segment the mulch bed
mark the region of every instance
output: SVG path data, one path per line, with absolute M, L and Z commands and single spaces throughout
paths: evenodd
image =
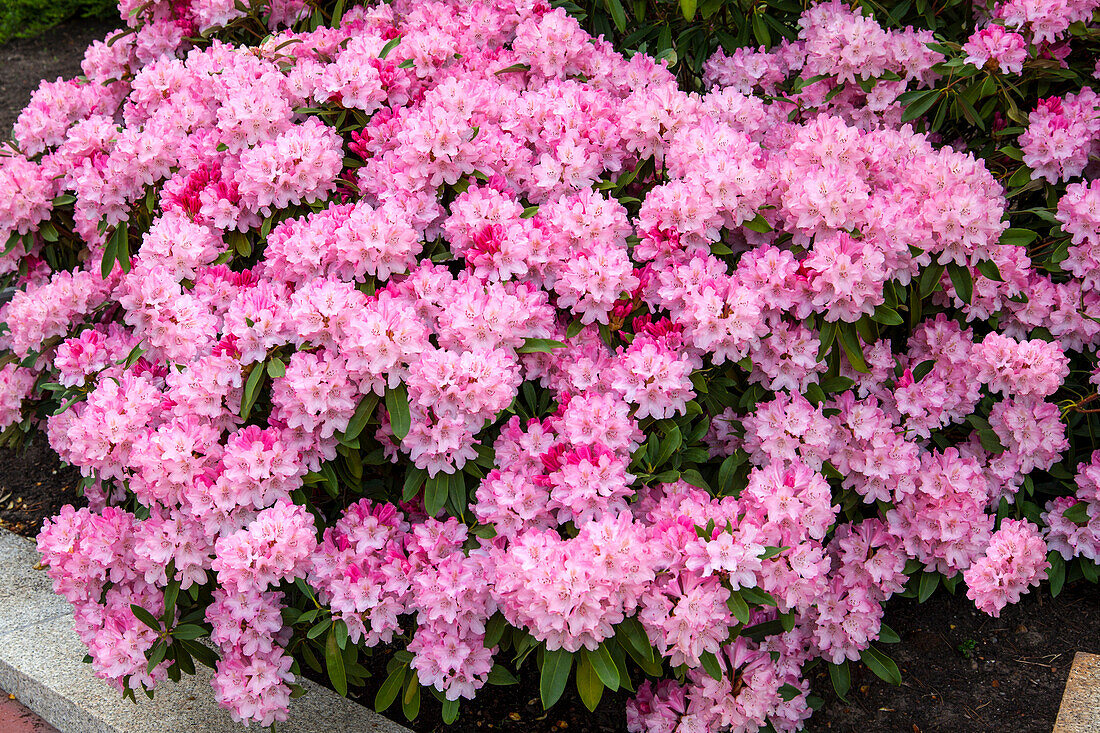
M 108 32 L 118 27 L 121 23 L 107 23 L 97 20 L 73 19 L 36 38 L 14 40 L 0 46 L 0 140 L 7 139 L 11 128 L 23 107 L 29 102 L 32 93 L 42 80 L 55 81 L 59 76 L 68 79 L 81 73 L 80 64 L 87 46 L 94 40 L 102 40 Z
M 83 499 L 76 490 L 81 477 L 79 471 L 71 467 L 63 467 L 43 435 L 38 435 L 24 446 L 22 450 L 0 449 L 0 526 L 23 536 L 33 538 L 38 534 L 44 519 L 55 515 L 66 504 L 83 505 Z
M 827 700 L 806 728 L 812 732 L 968 733 L 972 731 L 1003 731 L 1007 733 L 1047 733 L 1052 728 L 1075 651 L 1100 652 L 1100 587 L 1082 582 L 1067 586 L 1057 599 L 1032 593 L 994 619 L 977 612 L 964 595 L 952 596 L 942 590 L 924 604 L 898 598 L 887 605 L 886 622 L 900 634 L 902 643 L 883 649 L 899 664 L 904 680 L 900 688 L 889 687 L 860 664 L 852 664 L 852 689 L 844 702 L 835 696 L 823 667 L 811 675 L 815 693 Z M 464 703 L 458 722 L 448 728 L 439 723 L 439 704 L 429 695 L 422 695 L 421 715 L 411 726 L 418 731 L 507 731 L 532 733 L 569 730 L 600 733 L 625 729 L 622 694 L 606 699 L 596 715 L 587 713 L 571 684 L 562 700 L 548 714 L 541 709 L 532 659 L 518 687 L 489 688 L 476 702 Z M 0 525 L 25 536 L 35 537 L 44 518 L 53 515 L 64 504 L 81 502 L 75 491 L 79 473 L 61 466 L 41 436 L 19 454 L 0 449 Z M 114 27 L 108 24 L 71 21 L 36 39 L 13 41 L 0 48 L 0 132 L 9 129 L 41 79 L 76 75 L 85 47 Z M 388 714 L 404 724 L 398 704 Z M 374 690 L 369 689 L 362 701 L 370 705 Z

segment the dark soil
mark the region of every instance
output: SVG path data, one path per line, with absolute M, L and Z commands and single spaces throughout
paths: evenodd
M 38 435 L 20 450 L 0 449 L 0 527 L 33 539 L 38 534 L 44 519 L 53 516 L 66 504 L 82 505 L 85 501 L 77 493 L 76 488 L 81 477 L 75 468 L 62 466 L 56 454 L 49 446 L 44 436 Z
M 1046 585 L 1024 597 L 1019 604 L 1004 608 L 999 619 L 978 612 L 961 591 L 954 597 L 942 590 L 923 604 L 900 598 L 887 604 L 886 622 L 901 635 L 901 644 L 878 646 L 893 658 L 902 672 L 903 684 L 897 689 L 878 679 L 863 664 L 850 664 L 853 685 L 846 704 L 838 699 L 823 667 L 812 679 L 815 693 L 826 699 L 826 705 L 814 715 L 806 729 L 811 732 L 866 733 L 881 731 L 905 733 L 959 733 L 975 731 L 1000 731 L 1004 733 L 1048 733 L 1052 730 L 1075 651 L 1100 653 L 1100 587 L 1083 580 L 1066 586 L 1058 597 L 1051 599 Z
M 86 48 L 93 40 L 102 40 L 107 33 L 118 26 L 120 22 L 111 23 L 100 20 L 73 19 L 36 38 L 14 40 L 0 46 L 0 139 L 6 139 L 19 113 L 29 101 L 32 93 L 42 80 L 54 81 L 60 76 L 67 79 L 81 74 L 80 63 Z
M 1009 733 L 1047 733 L 1052 727 L 1075 651 L 1100 652 L 1100 588 L 1084 582 L 1068 585 L 1058 598 L 1032 593 L 994 619 L 977 612 L 967 598 L 940 592 L 922 605 L 908 599 L 896 599 L 887 606 L 886 622 L 902 636 L 901 644 L 881 647 L 899 664 L 904 684 L 896 689 L 878 679 L 860 664 L 852 664 L 852 688 L 845 703 L 835 696 L 823 667 L 812 673 L 813 691 L 827 701 L 806 727 L 813 733 L 969 733 L 982 730 Z M 625 730 L 624 695 L 607 693 L 596 715 L 587 713 L 571 682 L 563 699 L 547 714 L 539 702 L 537 674 L 531 658 L 518 686 L 487 688 L 477 700 L 464 702 L 457 723 L 445 728 L 440 722 L 440 704 L 429 694 L 423 693 L 420 714 L 411 727 L 418 731 L 545 733 L 564 730 L 599 733 Z M 75 19 L 36 39 L 14 41 L 0 47 L 0 138 L 5 135 L 41 79 L 76 76 L 85 47 L 114 26 Z M 67 503 L 79 503 L 75 488 L 80 475 L 72 468 L 62 468 L 41 435 L 22 454 L 0 449 L 0 525 L 25 536 L 35 537 L 43 520 Z M 361 701 L 371 705 L 376 687 L 384 680 L 384 655 L 378 655 L 376 674 Z M 405 724 L 397 702 L 386 714 Z

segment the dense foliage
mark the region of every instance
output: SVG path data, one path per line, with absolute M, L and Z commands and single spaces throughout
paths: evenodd
M 111 0 L 5 0 L 4 6 L 0 10 L 0 43 L 4 43 L 14 38 L 26 38 L 35 36 L 70 18 L 78 17 L 105 20 L 117 17 L 116 4 Z
M 899 670 L 875 644 L 897 638 L 882 622 L 882 604 L 896 592 L 927 598 L 941 584 L 993 615 L 1045 580 L 1096 579 L 1100 547 L 1100 454 L 1093 454 L 1100 315 L 1100 190 L 1092 183 L 1100 110 L 1088 83 L 1095 69 L 1094 3 L 1011 0 L 988 10 L 957 2 L 862 9 L 842 3 L 659 2 L 552 8 L 540 0 L 396 2 L 368 7 L 196 0 L 120 4 L 130 27 L 87 50 L 83 79 L 42 84 L 0 160 L 0 270 L 16 292 L 1 314 L 0 427 L 11 444 L 41 428 L 64 460 L 82 468 L 88 508 L 68 509 L 45 526 L 38 544 L 58 592 L 71 601 L 95 671 L 130 694 L 210 663 L 217 697 L 241 721 L 283 720 L 303 665 L 325 673 L 339 693 L 366 684 L 365 654 L 386 654 L 389 668 L 375 702 L 417 716 L 422 686 L 441 699 L 447 722 L 481 689 L 537 665 L 544 705 L 553 705 L 571 679 L 592 709 L 607 688 L 637 692 L 626 712 L 632 731 L 796 730 L 812 711 L 804 671 L 825 662 L 841 695 L 853 660 L 896 683 Z M 622 50 L 587 34 L 580 24 L 609 32 Z

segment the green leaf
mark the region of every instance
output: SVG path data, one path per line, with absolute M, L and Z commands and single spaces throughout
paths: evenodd
M 771 36 L 763 20 L 761 15 L 757 13 L 753 13 L 751 17 L 751 24 L 754 36 L 758 42 L 765 47 L 770 46 L 771 42 Z
M 851 679 L 849 666 L 847 660 L 838 665 L 831 663 L 828 664 L 829 674 L 834 690 L 838 696 L 842 701 L 846 702 L 846 696 L 850 689 L 851 685 Z
M 939 98 L 942 90 L 934 89 L 925 92 L 918 96 L 912 103 L 908 105 L 902 116 L 902 122 L 908 122 L 916 119 L 921 116 L 931 108 Z
M 765 233 L 773 231 L 773 227 L 771 225 L 759 212 L 752 220 L 744 222 L 743 226 L 746 228 L 759 233 Z
M 441 716 L 444 723 L 448 725 L 454 723 L 458 716 L 460 703 L 460 699 L 456 699 L 452 700 L 445 700 L 442 704 Z
M 593 652 L 582 648 L 581 653 L 583 660 L 590 664 L 603 684 L 613 692 L 618 689 L 620 682 L 620 675 L 608 646 L 615 642 L 606 640 Z
M 707 673 L 712 678 L 719 681 L 723 680 L 723 675 L 719 661 L 714 653 L 707 651 L 703 651 L 699 656 L 702 667 Z
M 861 652 L 861 659 L 873 673 L 881 679 L 895 686 L 900 686 L 902 679 L 899 669 L 892 659 L 874 647 L 869 647 Z
M 901 325 L 904 321 L 897 311 L 884 305 L 876 306 L 874 314 L 871 317 L 873 321 L 887 325 Z
M 420 705 L 420 687 L 417 675 L 414 671 L 409 676 L 404 695 L 402 697 L 402 710 L 407 719 L 411 721 L 417 717 Z
M 426 470 L 414 467 L 407 468 L 403 485 L 402 496 L 402 501 L 409 501 L 415 497 L 425 482 L 427 475 Z
M 761 560 L 766 560 L 776 556 L 788 549 L 791 549 L 788 547 L 768 546 L 760 557 Z
M 835 376 L 823 380 L 818 384 L 825 393 L 833 393 L 847 390 L 854 386 L 855 382 L 851 378 L 843 376 Z
M 508 686 L 518 684 L 518 679 L 508 670 L 497 662 L 490 671 L 487 680 L 488 684 L 499 686 Z
M 267 363 L 267 372 L 270 377 L 274 379 L 284 377 L 286 372 L 286 367 L 284 362 L 277 357 L 271 357 Z
M 536 338 L 529 338 L 525 340 L 523 345 L 517 349 L 517 353 L 527 354 L 530 353 L 551 353 L 556 349 L 564 348 L 568 345 L 557 340 Z
M 149 654 L 147 666 L 147 674 L 151 674 L 154 668 L 165 658 L 167 650 L 167 641 L 161 638 L 152 648 Z
M 690 22 L 693 20 L 696 12 L 697 4 L 697 0 L 680 0 L 680 6 L 684 19 Z
M 205 645 L 192 640 L 179 640 L 179 644 L 195 659 L 204 665 L 210 668 L 215 668 L 219 657 L 216 652 Z
M 306 636 L 309 639 L 314 639 L 325 633 L 329 628 L 332 622 L 328 617 L 316 623 L 307 633 Z
M 508 73 L 526 72 L 530 70 L 529 64 L 521 63 L 517 63 L 499 70 L 495 72 L 495 75 L 500 75 Z
M 1027 229 L 1019 228 L 1008 228 L 1002 234 L 1000 238 L 999 243 L 1003 245 L 1026 246 L 1039 237 L 1038 233 Z
M 441 472 L 432 477 L 428 478 L 425 485 L 425 495 L 424 499 L 425 511 L 429 516 L 435 517 L 445 504 L 450 490 L 450 475 Z
M 776 606 L 777 602 L 773 595 L 756 587 L 751 588 L 741 588 L 740 592 L 747 602 L 758 605 L 767 605 Z
M 779 688 L 779 693 L 784 701 L 789 701 L 794 699 L 802 694 L 802 690 L 795 686 L 789 683 L 788 683 Z
M 406 674 L 408 669 L 407 665 L 400 665 L 391 672 L 380 687 L 376 695 L 374 703 L 374 709 L 380 713 L 384 711 L 390 707 L 396 699 L 405 681 Z
M 900 643 L 901 639 L 897 632 L 885 624 L 881 624 L 879 634 L 878 640 L 883 643 L 891 644 Z
M 843 324 L 838 331 L 837 337 L 848 359 L 849 363 L 855 371 L 865 373 L 870 373 L 870 370 L 865 361 L 860 343 L 853 327 L 849 324 Z
M 164 624 L 168 624 L 173 618 L 176 604 L 180 587 L 180 582 L 173 580 L 167 586 L 164 593 L 164 611 L 161 616 L 161 619 Z
M 333 28 L 338 28 L 345 8 L 345 0 L 338 0 L 331 16 L 330 25 Z
M 625 10 L 620 0 L 608 0 L 609 9 L 614 23 L 620 33 L 626 33 L 627 23 Z
M 385 399 L 386 408 L 389 414 L 391 430 L 398 441 L 403 440 L 408 434 L 411 427 L 411 419 L 407 389 L 404 384 L 399 384 L 398 387 L 386 390 Z
M 977 415 L 972 415 L 967 418 L 967 422 L 974 428 L 978 435 L 982 447 L 987 451 L 995 455 L 1003 453 L 1005 449 L 996 433 L 985 419 Z
M 137 604 L 131 604 L 130 607 L 135 617 L 143 623 L 158 632 L 162 629 L 161 625 L 153 615 L 153 614 Z
M 182 624 L 175 627 L 171 632 L 171 636 L 177 639 L 194 640 L 206 635 L 208 633 L 206 629 L 201 626 L 194 624 Z
M 368 393 L 359 403 L 355 412 L 349 422 L 343 436 L 345 441 L 352 441 L 360 435 L 368 423 L 374 412 L 377 406 L 380 397 L 373 393 Z
M 116 241 L 115 250 L 115 255 L 124 273 L 129 273 L 131 266 L 129 244 L 129 235 L 127 222 L 123 222 L 116 228 L 111 240 Z
M 747 624 L 750 619 L 750 610 L 748 605 L 742 596 L 739 591 L 733 591 L 727 600 L 727 607 L 740 624 Z
M 335 634 L 338 647 L 343 651 L 346 647 L 348 636 L 348 628 L 344 620 L 338 619 L 333 623 L 333 627 Z
M 40 226 L 38 230 L 44 241 L 49 242 L 57 242 L 59 238 L 59 235 L 55 226 L 49 221 L 45 221 Z
M 743 453 L 736 453 L 724 459 L 719 469 L 718 476 L 718 489 L 720 493 L 725 493 L 732 489 L 735 472 L 738 466 L 746 461 Z
M 338 647 L 335 634 L 330 629 L 325 646 L 325 658 L 328 675 L 335 691 L 342 696 L 347 697 L 347 683 L 343 657 Z
M 919 583 L 918 594 L 918 603 L 923 603 L 931 596 L 939 585 L 941 577 L 938 572 L 932 572 L 926 571 L 922 573 Z
M 266 371 L 263 362 L 255 362 L 249 375 L 246 381 L 242 398 L 240 416 L 247 421 L 249 415 L 257 400 L 260 389 Z
M 655 468 L 663 465 L 681 446 L 683 441 L 681 432 L 678 426 L 674 426 L 660 443 L 657 455 L 654 461 Z
M 680 478 L 694 487 L 709 491 L 710 487 L 698 470 L 694 469 L 688 469 L 680 473 Z
M 250 257 L 252 253 L 252 246 L 250 241 L 246 235 L 237 231 L 227 233 L 226 238 L 232 246 L 233 250 L 242 257 Z
M 1079 567 L 1084 578 L 1089 582 L 1095 584 L 1100 580 L 1100 565 L 1091 561 L 1087 558 L 1082 556 L 1078 558 Z
M 575 681 L 576 687 L 582 702 L 589 711 L 594 711 L 598 705 L 603 695 L 604 685 L 588 660 L 587 656 L 582 653 L 578 661 L 577 670 Z
M 101 277 L 105 280 L 109 277 L 117 258 L 117 249 L 118 245 L 116 237 L 113 235 L 107 242 L 101 263 Z
M 76 195 L 68 194 L 64 194 L 52 199 L 52 207 L 59 207 L 69 205 L 75 203 L 77 199 Z
M 383 47 L 379 54 L 379 59 L 385 59 L 394 48 L 401 42 L 402 36 L 399 35 L 386 43 Z
M 912 371 L 912 375 L 914 382 L 919 382 L 933 369 L 936 363 L 935 360 L 930 359 L 920 362 Z
M 956 292 L 963 302 L 969 304 L 971 301 L 973 293 L 973 286 L 972 275 L 968 267 L 962 266 L 955 263 L 951 263 L 946 267 L 953 286 Z
M 18 232 L 14 232 L 9 236 L 1 256 L 6 256 L 12 252 L 21 240 L 21 236 Z
M 1088 523 L 1089 519 L 1087 510 L 1089 505 L 1084 501 L 1078 501 L 1075 504 L 1063 511 L 1063 516 L 1068 520 L 1079 526 L 1083 526 Z
M 548 651 L 544 654 L 540 678 L 540 695 L 542 703 L 544 709 L 548 709 L 558 701 L 563 693 L 569 677 L 572 665 L 573 654 L 563 649 L 559 649 L 552 651 Z
M 1046 571 L 1046 577 L 1051 583 L 1051 598 L 1057 598 L 1063 587 L 1066 582 L 1066 561 L 1058 550 L 1051 550 L 1046 555 L 1046 560 L 1051 565 L 1051 569 Z
M 919 284 L 920 297 L 924 298 L 930 295 L 939 284 L 946 266 L 935 264 L 929 266 L 922 272 Z
M 619 626 L 616 633 L 616 638 L 620 644 L 648 674 L 660 675 L 660 665 L 656 663 L 653 647 L 641 623 L 632 617 L 623 621 Z M 656 672 L 650 672 L 656 668 Z
M 976 268 L 982 275 L 988 279 L 999 282 L 1003 282 L 1003 279 L 996 264 L 990 260 L 983 260 L 976 263 Z

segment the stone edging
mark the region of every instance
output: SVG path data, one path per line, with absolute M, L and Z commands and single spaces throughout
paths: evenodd
M 185 676 L 180 683 L 163 682 L 152 700 L 138 694 L 136 704 L 122 698 L 119 692 L 94 676 L 90 666 L 81 661 L 87 651 L 74 632 L 71 605 L 52 592 L 51 582 L 45 572 L 33 570 L 39 559 L 33 542 L 0 528 L 0 686 L 63 733 L 241 733 L 246 730 L 215 703 L 209 682 L 212 671 L 200 665 L 196 676 Z M 309 693 L 291 704 L 289 720 L 278 725 L 279 733 L 412 733 L 408 729 L 305 679 L 301 681 Z

